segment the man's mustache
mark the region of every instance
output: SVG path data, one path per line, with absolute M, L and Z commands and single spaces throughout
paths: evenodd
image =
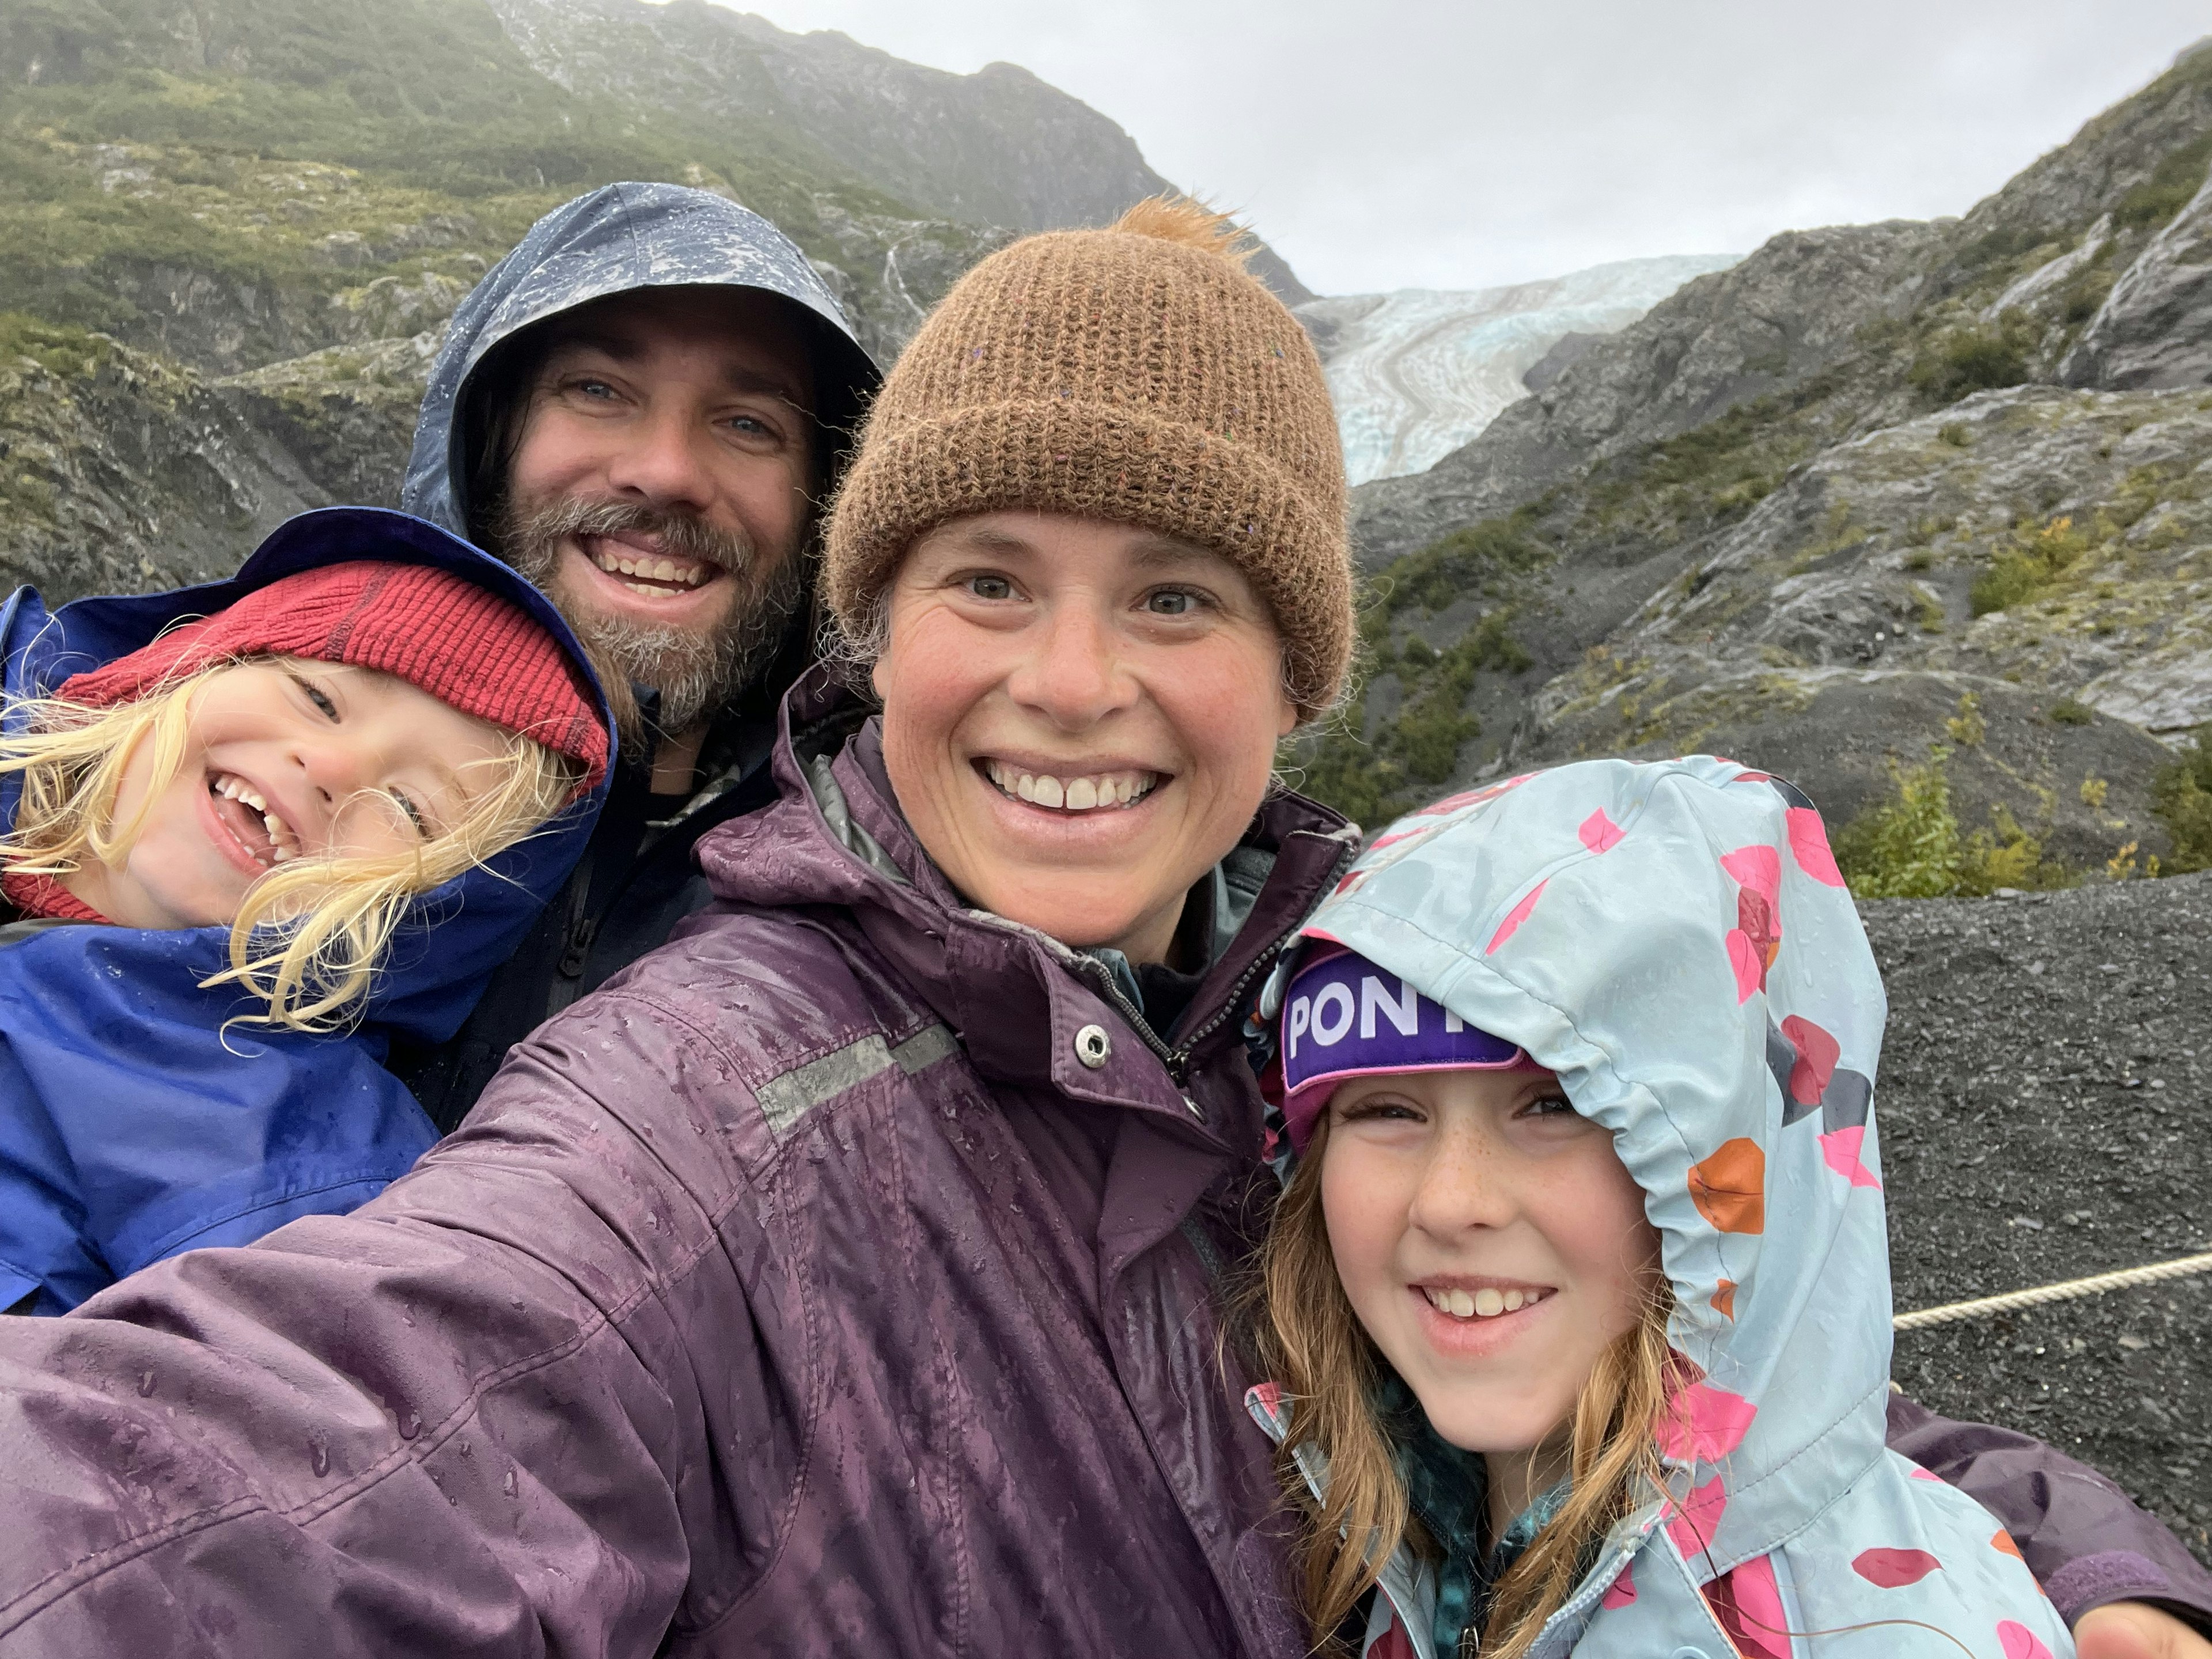
M 711 564 L 731 573 L 743 573 L 753 562 L 753 548 L 746 538 L 714 526 L 696 515 L 629 502 L 567 497 L 551 499 L 526 512 L 516 529 L 519 545 L 549 548 L 571 538 L 630 534 L 653 537 L 661 554 Z

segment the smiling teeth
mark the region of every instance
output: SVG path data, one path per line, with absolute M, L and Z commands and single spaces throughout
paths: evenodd
M 1129 771 L 1079 776 L 1064 781 L 1049 774 L 1033 774 L 993 761 L 986 766 L 991 781 L 1003 793 L 1049 809 L 1081 811 L 1109 807 L 1127 807 L 1144 799 L 1163 780 L 1159 773 Z
M 1424 1286 L 1421 1291 L 1436 1309 L 1456 1319 L 1491 1318 L 1534 1305 L 1553 1293 L 1549 1290 L 1500 1290 L 1488 1285 L 1472 1293 L 1463 1289 L 1443 1289 Z
M 268 861 L 279 865 L 300 855 L 299 842 L 281 817 L 270 810 L 264 799 L 239 779 L 224 774 L 213 780 L 210 787 L 212 793 L 242 804 L 261 817 L 271 845 Z
M 640 577 L 663 583 L 678 583 L 686 587 L 698 587 L 716 574 L 716 567 L 706 562 L 618 554 L 603 549 L 593 554 L 593 561 L 602 571 L 618 576 Z M 665 589 L 647 586 L 636 580 L 623 583 L 635 591 L 657 596 L 665 593 Z

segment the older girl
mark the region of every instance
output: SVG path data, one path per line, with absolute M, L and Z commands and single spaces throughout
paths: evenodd
M 2066 1631 L 1994 1516 L 1883 1448 L 1891 1305 L 1871 1090 L 1886 1003 L 1870 951 L 1815 813 L 1794 790 L 1730 763 L 1702 758 L 1655 765 L 1587 762 L 1447 804 L 1395 826 L 1316 915 L 1283 1007 L 1285 1117 L 1298 1160 L 1266 1248 L 1265 1340 L 1283 1384 L 1254 1390 L 1253 1409 L 1289 1449 L 1284 1471 L 1311 1511 L 1302 1548 L 1309 1615 L 1326 1646 L 1351 1617 L 1368 1653 L 1498 1656 L 1734 1651 L 1749 1656 L 1940 1650 L 2007 1659 L 2071 1654 Z

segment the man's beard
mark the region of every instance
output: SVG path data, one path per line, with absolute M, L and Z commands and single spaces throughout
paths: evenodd
M 733 700 L 773 664 L 806 591 L 805 561 L 795 553 L 763 565 L 749 538 L 718 529 L 696 517 L 625 502 L 557 497 L 532 502 L 510 499 L 498 514 L 495 533 L 500 556 L 550 598 L 584 646 L 608 694 L 623 742 L 634 753 L 645 754 L 659 734 L 683 732 Z M 652 534 L 667 556 L 713 563 L 737 589 L 723 619 L 706 631 L 652 624 L 594 611 L 563 577 L 563 545 L 574 538 L 623 533 Z M 654 688 L 659 695 L 656 731 L 648 731 L 632 685 Z

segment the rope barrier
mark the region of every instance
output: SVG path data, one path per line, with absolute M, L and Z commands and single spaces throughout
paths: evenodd
M 1893 1328 L 1900 1332 L 2099 1294 L 2106 1291 L 2212 1272 L 2212 1252 L 2003 1294 L 1905 1313 L 1893 1317 Z

